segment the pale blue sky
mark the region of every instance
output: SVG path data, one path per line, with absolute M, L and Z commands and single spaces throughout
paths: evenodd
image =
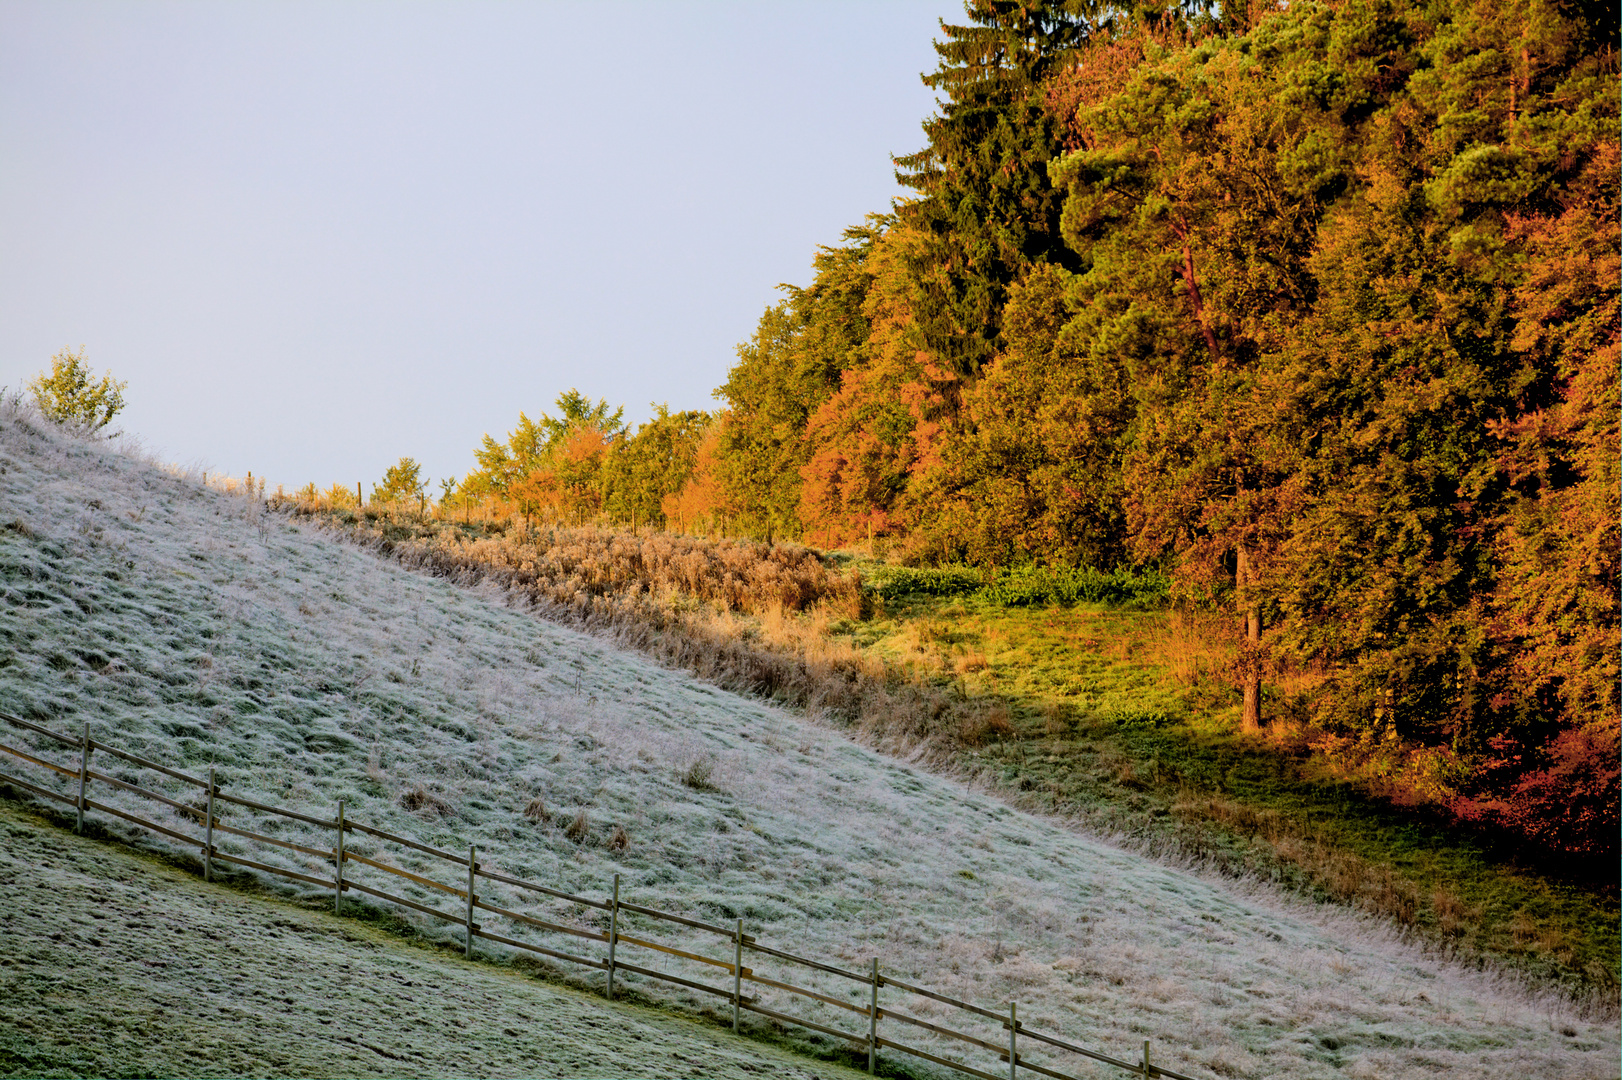
M 466 472 L 481 434 L 505 434 L 522 408 L 534 416 L 570 386 L 646 417 L 652 400 L 678 408 L 714 408 L 712 396 L 779 282 L 806 283 L 813 251 L 899 194 L 889 156 L 919 149 L 934 100 L 918 75 L 934 68 L 938 18 L 962 22 L 961 0 L 783 3 L 80 3 L 0 1 L 0 384 L 17 387 L 63 346 L 87 346 L 90 363 L 130 382 L 122 426 L 171 459 L 288 484 L 375 481 L 399 455 L 415 456 L 435 478 Z

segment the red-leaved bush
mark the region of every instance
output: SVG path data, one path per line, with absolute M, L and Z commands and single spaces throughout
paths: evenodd
M 1615 873 L 1618 854 L 1619 820 L 1619 731 L 1615 722 L 1562 731 L 1542 747 L 1529 750 L 1505 735 L 1491 741 L 1496 755 L 1483 769 L 1484 790 L 1474 798 L 1458 798 L 1452 806 L 1461 819 L 1502 827 L 1548 853 L 1582 858 L 1584 869 L 1598 875 Z

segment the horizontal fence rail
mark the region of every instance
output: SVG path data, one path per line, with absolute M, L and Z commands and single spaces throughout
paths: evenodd
M 0 769 L 0 784 L 73 807 L 79 832 L 89 810 L 111 815 L 197 850 L 207 879 L 216 861 L 330 890 L 335 910 L 341 911 L 345 892 L 357 893 L 462 929 L 464 952 L 471 957 L 478 939 L 605 973 L 605 995 L 613 999 L 616 980 L 632 975 L 720 999 L 730 1009 L 734 1031 L 745 1011 L 842 1041 L 867 1057 L 868 1071 L 876 1071 L 879 1049 L 897 1052 L 982 1080 L 1020 1080 L 1021 1073 L 1063 1080 L 1078 1078 L 1028 1057 L 1029 1046 L 1049 1047 L 1146 1078 L 1197 1079 L 1151 1062 L 1147 1039 L 1138 1062 L 1114 1057 L 1024 1026 L 1011 1002 L 1006 1012 L 988 1009 L 881 973 L 877 957 L 861 972 L 765 945 L 744 932 L 741 918 L 729 927 L 622 900 L 617 873 L 610 898 L 599 901 L 483 866 L 476 846 L 458 854 L 348 818 L 341 800 L 331 818 L 285 809 L 223 791 L 213 774 L 194 776 L 90 737 L 88 722 L 78 739 L 0 712 L 0 719 L 77 755 L 72 765 L 51 761 L 40 751 L 0 743 L 0 753 L 46 774 L 30 778 Z M 166 806 L 182 821 L 202 829 L 200 838 L 89 797 L 92 782 Z M 332 835 L 331 848 L 259 832 L 221 819 L 222 804 L 268 814 L 267 831 L 283 821 Z M 201 792 L 190 802 L 91 767 L 92 755 L 103 753 Z M 480 882 L 509 889 L 514 896 L 543 898 L 594 916 L 567 921 L 519 911 Z M 991 1028 L 978 1036 L 896 1008 L 893 995 L 902 994 L 930 1010 L 946 1009 Z M 279 866 L 215 844 L 216 833 L 305 858 L 301 869 Z M 721 940 L 723 956 L 707 955 L 703 946 L 657 939 L 658 925 Z M 565 950 L 563 939 L 606 946 L 606 953 L 595 957 Z M 936 1037 L 929 1049 L 898 1041 L 903 1029 Z M 353 851 L 357 838 L 380 841 L 400 851 Z M 487 913 L 506 922 L 500 934 L 476 920 Z M 623 947 L 652 956 L 639 964 L 621 957 Z M 775 965 L 770 975 L 745 964 L 745 952 L 753 962 Z M 436 879 L 428 867 L 436 865 L 454 881 Z M 72 785 L 72 794 L 51 788 L 52 782 Z M 887 989 L 892 1000 L 881 1004 L 879 991 Z M 363 870 L 382 877 L 358 881 Z M 412 886 L 418 897 L 398 895 Z M 881 1020 L 891 1029 L 881 1036 Z

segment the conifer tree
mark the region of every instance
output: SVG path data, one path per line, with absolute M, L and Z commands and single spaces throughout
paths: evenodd
M 654 405 L 655 415 L 629 437 L 616 441 L 603 465 L 604 510 L 612 520 L 635 527 L 665 525 L 664 499 L 680 491 L 693 473 L 699 446 L 716 420 L 709 413 L 693 410 L 671 413 L 666 405 Z
M 519 424 L 503 443 L 486 434 L 474 454 L 480 466 L 464 477 L 459 487 L 464 494 L 482 498 L 493 496 L 511 512 L 522 514 L 526 518 L 542 510 L 557 520 L 581 524 L 603 508 L 605 461 L 623 434 L 623 406 L 612 410 L 605 400 L 593 401 L 573 388 L 557 397 L 558 417 L 543 413 L 537 422 L 520 412 Z
M 896 158 L 897 180 L 920 196 L 897 206 L 903 220 L 929 238 L 911 265 L 925 297 L 917 312 L 917 345 L 958 376 L 973 376 L 1000 348 L 1002 310 L 1009 286 L 1033 263 L 1051 261 L 1074 267 L 1074 256 L 1064 247 L 1058 226 L 1063 197 L 1048 180 L 1046 164 L 1062 150 L 1061 128 L 1044 104 L 1044 81 L 1068 53 L 1087 41 L 1088 22 L 1053 0 L 969 0 L 969 26 L 941 24 L 944 38 L 934 45 L 942 61 L 936 72 L 922 76 L 927 87 L 947 95 L 939 114 L 923 123 L 929 144 L 919 152 Z
M 86 350 L 82 347 L 77 353 L 65 347 L 52 357 L 51 374 L 40 373 L 26 384 L 42 415 L 53 422 L 64 425 L 76 425 L 87 431 L 96 431 L 105 427 L 124 406 L 123 392 L 128 383 L 113 378 L 109 371 L 96 382 L 86 360 Z
M 373 502 L 415 502 L 425 497 L 426 484 L 421 465 L 410 457 L 402 457 L 386 471 L 381 484 L 372 486 L 372 498 Z
M 865 304 L 871 280 L 870 254 L 892 220 L 873 214 L 865 224 L 845 230 L 843 245 L 820 248 L 814 259 L 815 278 L 809 287 L 782 286 L 789 296 L 765 310 L 751 339 L 738 347 L 739 360 L 716 395 L 727 402 L 716 436 L 714 478 L 743 530 L 765 539 L 800 534 L 801 470 L 814 450 L 806 436 L 807 419 L 839 389 L 843 375 L 868 362 L 870 326 Z
M 919 530 L 933 533 L 927 547 L 982 565 L 1032 561 L 1099 566 L 1116 565 L 1124 553 L 1120 452 L 1135 409 L 1119 348 L 1092 348 L 1096 330 L 1085 318 L 1072 323 L 1066 291 L 1075 279 L 1056 266 L 1038 266 L 1012 288 L 1005 314 L 1006 348 L 964 397 L 963 423 L 945 449 L 941 489 L 922 502 Z

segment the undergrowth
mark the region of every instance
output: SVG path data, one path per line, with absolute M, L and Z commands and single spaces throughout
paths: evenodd
M 869 570 L 864 583 L 869 592 L 885 603 L 901 602 L 912 596 L 965 597 L 999 607 L 1089 604 L 1102 604 L 1134 610 L 1151 610 L 1165 605 L 1171 581 L 1155 569 L 1138 571 L 1126 568 L 1104 571 L 1089 567 L 1023 566 L 982 570 L 970 566 L 910 567 L 879 564 Z

